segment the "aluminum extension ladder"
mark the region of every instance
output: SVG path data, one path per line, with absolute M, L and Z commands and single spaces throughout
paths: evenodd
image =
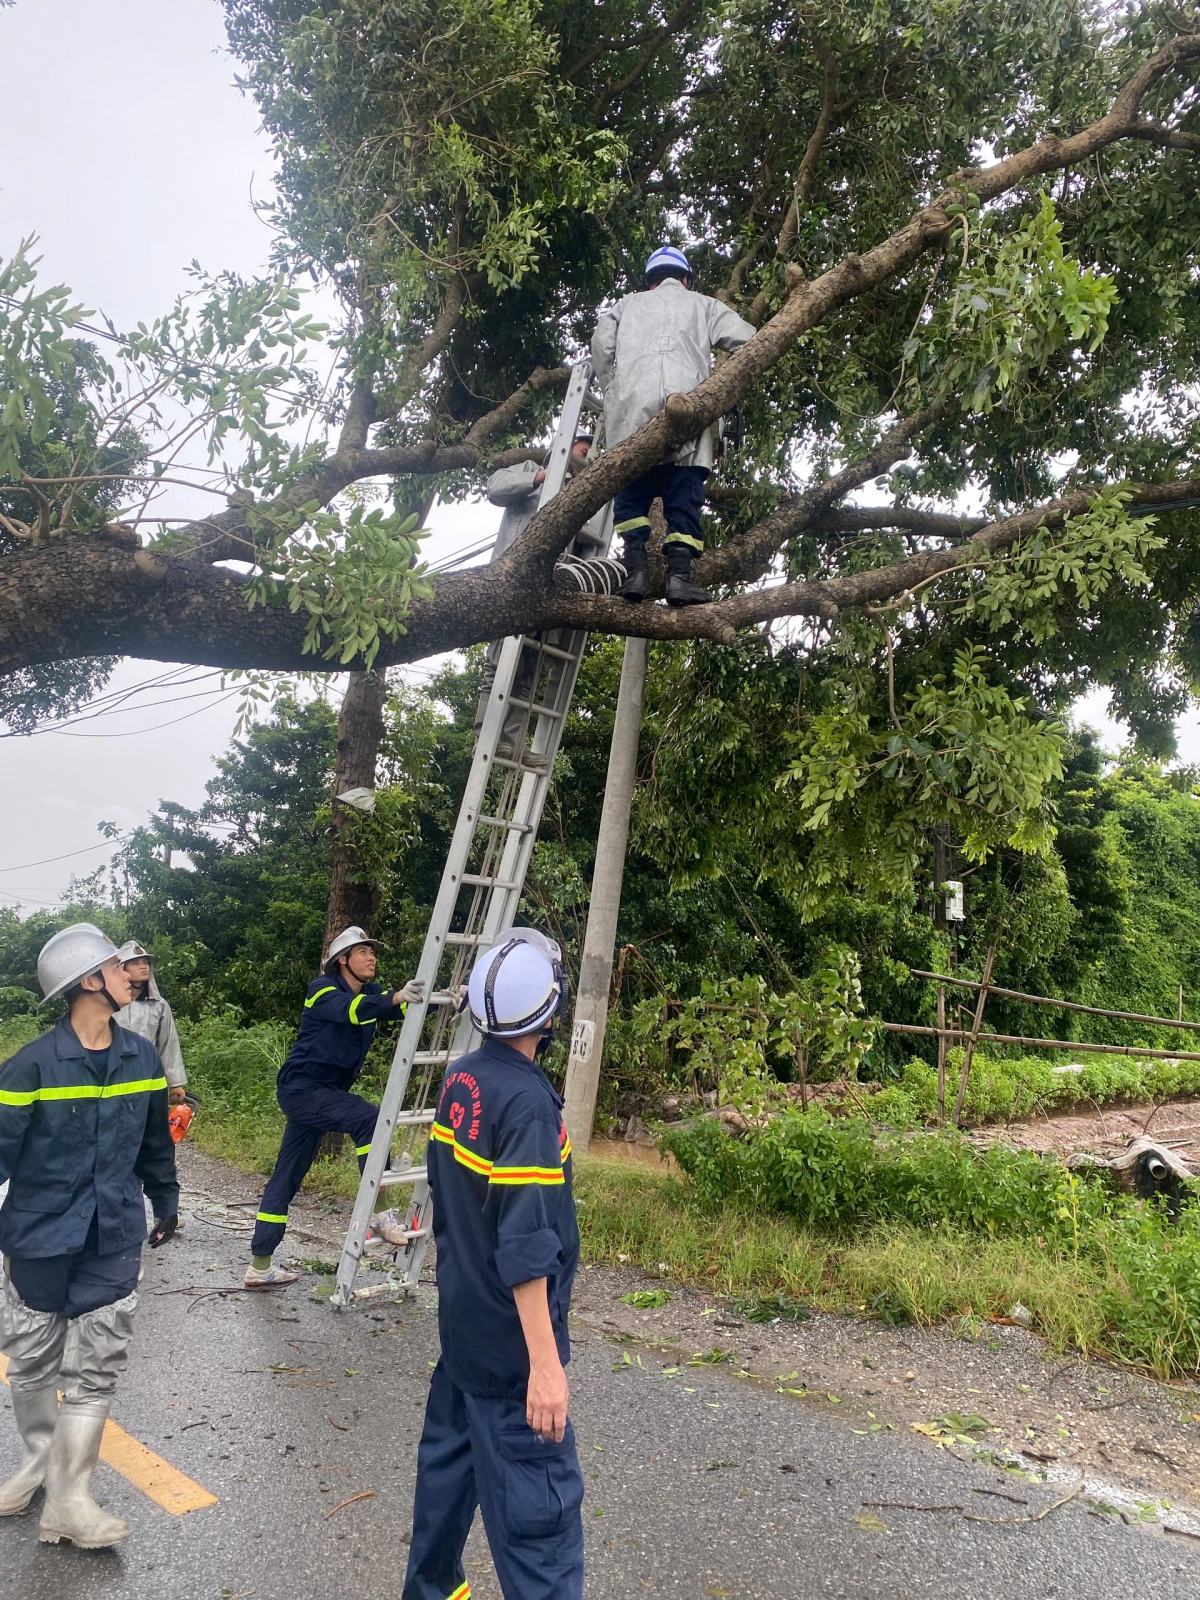
M 431 1233 L 432 1207 L 425 1156 L 437 1090 L 446 1065 L 476 1047 L 479 1038 L 466 1011 L 458 1013 L 454 993 L 465 983 L 476 958 L 515 918 L 588 635 L 562 632 L 505 639 L 416 974 L 425 984 L 426 999 L 407 1008 L 337 1271 L 334 1307 L 416 1286 Z M 590 393 L 592 365 L 584 361 L 574 366 L 538 500 L 541 508 L 560 490 L 582 413 L 598 407 Z M 407 1221 L 387 1282 L 356 1290 L 355 1282 L 372 1213 L 387 1205 L 390 1191 L 398 1194 L 390 1207 Z M 506 723 L 512 731 L 514 709 L 522 725 L 511 760 L 496 755 Z M 614 586 L 610 561 L 592 564 L 592 569 L 609 568 L 604 587 Z M 522 763 L 528 753 L 545 758 L 532 770 Z M 584 566 L 574 582 L 592 587 Z M 606 532 L 611 540 L 611 504 L 606 512 Z

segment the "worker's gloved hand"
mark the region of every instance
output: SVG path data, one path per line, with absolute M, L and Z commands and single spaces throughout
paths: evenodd
M 164 1219 L 157 1220 L 154 1228 L 149 1236 L 149 1245 L 151 1249 L 156 1249 L 169 1240 L 176 1232 L 178 1225 L 178 1218 L 177 1214 Z
M 425 989 L 425 980 L 419 979 L 414 979 L 401 989 L 394 992 L 392 1004 L 397 1005 L 419 1002 L 423 997 Z
M 180 1105 L 185 1103 L 187 1095 L 186 1086 L 179 1086 L 169 1088 L 168 1101 L 170 1106 Z

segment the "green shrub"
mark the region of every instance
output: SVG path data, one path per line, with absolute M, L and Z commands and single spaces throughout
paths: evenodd
M 664 1135 L 662 1141 L 691 1180 L 698 1200 L 714 1206 L 729 1202 L 777 1211 L 811 1227 L 840 1232 L 874 1222 L 901 1221 L 922 1227 L 945 1225 L 1006 1237 L 1039 1236 L 1074 1242 L 1083 1223 L 1099 1219 L 1109 1202 L 1100 1184 L 1083 1184 L 1050 1159 L 997 1146 L 980 1154 L 954 1130 L 901 1136 L 883 1133 L 861 1118 L 832 1118 L 822 1110 L 786 1112 L 759 1132 L 732 1139 L 715 1120 L 703 1120 Z
M 1054 1067 L 1069 1060 L 1069 1052 L 1059 1052 L 1064 1062 L 1037 1056 L 997 1057 L 977 1052 L 973 1059 L 964 1109 L 965 1121 L 977 1125 L 1005 1122 L 1051 1111 L 1087 1109 L 1114 1103 L 1149 1103 L 1200 1092 L 1200 1062 L 1140 1061 L 1130 1057 L 1083 1054 L 1081 1074 L 1054 1072 Z M 936 1069 L 916 1057 L 903 1064 L 898 1085 L 890 1086 L 869 1101 L 873 1117 L 905 1127 L 903 1113 L 911 1101 L 918 1121 L 932 1122 L 937 1111 Z M 947 1110 L 953 1114 L 964 1054 L 961 1046 L 947 1053 Z M 905 1100 L 895 1101 L 896 1089 L 903 1091 Z
M 20 1049 L 39 1035 L 45 1028 L 44 1022 L 36 1016 L 25 1014 L 14 1016 L 0 1022 L 0 1064 L 6 1061 Z

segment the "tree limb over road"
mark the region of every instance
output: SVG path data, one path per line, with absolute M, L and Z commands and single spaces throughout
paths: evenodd
M 1070 134 L 1047 133 L 984 167 L 959 166 L 907 220 L 809 276 L 798 258 L 819 256 L 809 216 L 844 157 L 838 94 L 869 105 L 880 69 L 808 24 L 809 81 L 816 123 L 797 145 L 796 179 L 763 167 L 745 177 L 746 212 L 726 219 L 731 237 L 765 214 L 778 222 L 767 267 L 731 248 L 724 262 L 732 296 L 765 317 L 756 336 L 691 393 L 673 395 L 661 415 L 571 480 L 495 566 L 414 582 L 364 630 L 377 665 L 399 663 L 504 634 L 562 625 L 668 640 L 707 638 L 728 645 L 741 630 L 785 616 L 827 618 L 897 600 L 948 572 L 976 567 L 1044 528 L 1057 530 L 1130 475 L 1089 465 L 1062 496 L 989 518 L 964 518 L 911 503 L 856 508 L 845 497 L 936 439 L 947 453 L 979 451 L 979 414 L 959 381 L 911 375 L 927 327 L 969 344 L 963 308 L 968 261 L 1003 199 L 1019 221 L 1031 182 L 1054 173 L 1078 175 L 1063 188 L 1062 209 L 1080 211 L 1079 189 L 1104 153 L 1124 144 L 1161 163 L 1200 149 L 1200 136 L 1174 124 L 1189 117 L 1200 33 L 1177 34 L 1147 56 L 1110 97 L 1107 111 Z M 354 269 L 328 264 L 350 308 L 346 394 L 336 448 L 322 458 L 257 478 L 220 510 L 146 544 L 124 524 L 84 515 L 85 486 L 122 473 L 48 471 L 40 458 L 0 490 L 0 528 L 8 532 L 0 568 L 0 671 L 15 672 L 89 656 L 127 654 L 222 667 L 294 671 L 314 668 L 312 604 L 281 568 L 310 536 L 315 518 L 363 485 L 441 479 L 524 453 L 521 437 L 568 374 L 564 364 L 532 364 L 502 398 L 482 402 L 471 386 L 488 366 L 511 372 L 523 342 L 550 353 L 532 307 L 524 326 L 516 304 L 539 280 L 514 244 L 504 265 L 462 186 L 424 244 L 412 234 L 411 195 L 422 170 L 415 154 L 394 194 L 366 207 L 355 225 Z M 785 410 L 802 390 L 814 416 L 828 398 L 808 383 L 809 354 L 849 307 L 880 322 L 899 295 L 906 320 L 919 293 L 909 272 L 927 255 L 938 263 L 907 339 L 890 337 L 882 385 L 919 403 L 878 436 L 868 414 L 853 423 L 841 401 L 843 466 L 794 494 L 771 467 L 802 435 L 764 437 L 733 533 L 698 564 L 699 581 L 733 590 L 774 573 L 783 580 L 684 613 L 556 592 L 553 564 L 582 524 L 620 489 L 742 401 Z M 604 163 L 600 113 L 633 149 L 659 73 L 687 73 L 685 48 L 702 21 L 682 4 L 601 80 L 589 77 L 602 53 L 575 50 L 572 71 L 592 96 L 590 117 L 569 136 L 592 140 L 576 213 L 559 193 L 559 219 L 607 216 L 622 190 Z M 1021 368 L 1022 404 L 1035 411 L 1043 374 L 1050 386 L 1048 405 L 1086 378 L 1087 361 L 1103 340 L 1106 308 L 1086 316 L 1068 304 L 1052 346 Z M 1128 504 L 1175 505 L 1200 494 L 1186 449 L 1160 453 L 1161 479 L 1129 482 Z M 425 261 L 427 278 L 399 324 L 391 311 L 398 238 Z M 844 533 L 909 535 L 904 560 L 878 545 L 868 571 L 841 570 Z M 1002 407 L 1010 377 L 1002 370 L 974 394 Z M 362 663 L 353 629 L 335 637 L 341 664 Z M 654 169 L 687 171 L 685 156 L 663 150 Z M 260 580 L 250 607 L 246 574 L 222 565 L 249 562 Z M 794 551 L 808 537 L 820 545 L 797 574 Z M 502 356 L 468 344 L 483 323 Z M 236 46 L 240 16 L 262 8 L 228 0 Z M 1025 252 L 1021 264 L 1027 290 L 1044 266 Z M 274 132 L 286 115 L 260 84 Z M 319 582 L 306 578 L 324 606 L 340 579 Z M 970 337 L 991 338 L 997 317 L 987 314 Z M 1013 113 L 1003 141 L 1011 146 L 1024 125 Z M 1107 69 L 1098 44 L 1090 59 L 1095 75 Z M 306 106 L 292 118 L 341 115 Z M 556 55 L 541 35 L 534 42 L 549 64 Z M 468 350 L 477 364 L 469 383 L 462 368 Z M 260 460 L 269 446 L 248 430 Z M 893 183 L 893 203 L 912 179 Z M 706 85 L 691 84 L 702 107 Z

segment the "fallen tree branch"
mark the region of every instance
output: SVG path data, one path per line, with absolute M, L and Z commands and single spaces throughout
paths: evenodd
M 950 175 L 945 188 L 901 228 L 860 255 L 853 252 L 814 280 L 794 282 L 786 302 L 752 339 L 688 394 L 673 394 L 660 414 L 576 476 L 548 505 L 539 510 L 508 556 L 527 580 L 545 571 L 588 519 L 626 485 L 715 422 L 748 394 L 800 339 L 845 304 L 872 291 L 908 268 L 928 249 L 942 247 L 954 223 L 950 211 L 971 191 L 982 201 L 992 200 L 1043 174 L 1079 164 L 1130 133 L 1145 94 L 1173 69 L 1200 59 L 1200 32 L 1175 37 L 1129 78 L 1104 117 L 1070 137 L 1051 136 L 987 167 L 961 169 Z

